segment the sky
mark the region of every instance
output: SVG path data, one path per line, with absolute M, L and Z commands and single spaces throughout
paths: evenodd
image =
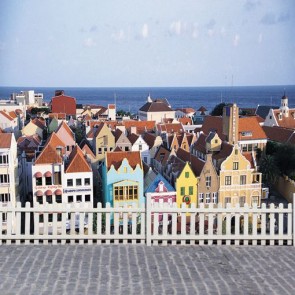
M 62 0 L 0 0 L 0 86 L 55 87 L 147 87 L 226 86 L 271 85 L 295 85 L 295 0 Z

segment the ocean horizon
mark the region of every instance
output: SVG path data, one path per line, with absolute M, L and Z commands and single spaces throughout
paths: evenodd
M 75 97 L 78 104 L 93 104 L 105 106 L 110 103 L 116 103 L 118 110 L 130 111 L 132 113 L 137 113 L 138 110 L 146 101 L 149 94 L 152 99 L 161 98 L 166 98 L 173 109 L 180 108 L 191 107 L 196 110 L 202 106 L 206 107 L 210 112 L 215 105 L 221 102 L 230 103 L 236 102 L 240 108 L 255 108 L 259 105 L 279 106 L 281 97 L 286 93 L 289 98 L 289 107 L 295 107 L 295 85 L 274 85 L 272 86 L 242 86 L 224 87 L 220 86 L 204 87 L 4 87 L 0 87 L 0 99 L 9 99 L 12 93 L 17 93 L 23 90 L 32 90 L 43 93 L 45 102 L 49 102 L 54 95 L 55 90 L 61 89 L 64 90 L 66 95 Z

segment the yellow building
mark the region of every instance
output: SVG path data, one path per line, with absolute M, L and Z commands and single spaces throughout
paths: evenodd
M 191 168 L 188 162 L 187 161 L 182 170 L 178 176 L 175 182 L 176 196 L 176 200 L 178 207 L 181 207 L 182 203 L 186 203 L 188 206 L 192 203 L 193 203 L 197 206 L 198 206 L 197 201 L 197 178 Z
M 219 202 L 226 206 L 226 203 L 231 203 L 232 207 L 233 206 L 238 203 L 242 206 L 246 203 L 252 206 L 255 202 L 259 207 L 261 203 L 261 173 L 255 172 L 255 169 L 251 167 L 251 163 L 247 159 L 241 152 L 238 144 L 235 144 L 232 149 L 231 153 L 222 163 L 220 167 L 220 179 Z

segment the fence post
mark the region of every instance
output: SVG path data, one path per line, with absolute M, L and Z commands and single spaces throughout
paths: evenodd
M 146 244 L 147 246 L 151 246 L 151 197 L 149 193 L 146 196 Z
M 292 227 L 293 235 L 293 247 L 295 247 L 295 193 L 293 193 L 293 229 Z

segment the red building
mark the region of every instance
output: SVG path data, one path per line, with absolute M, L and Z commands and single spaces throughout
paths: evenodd
M 60 94 L 52 98 L 51 103 L 51 109 L 52 113 L 65 113 L 67 117 L 72 116 L 76 116 L 76 99 L 73 97 L 68 96 L 64 95 L 64 94 L 63 90 Z

